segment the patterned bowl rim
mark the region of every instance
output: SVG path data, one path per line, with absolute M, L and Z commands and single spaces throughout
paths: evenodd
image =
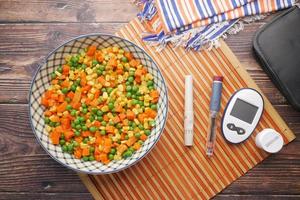
M 136 164 L 140 161 L 155 147 L 161 136 L 165 128 L 166 122 L 168 118 L 169 103 L 168 100 L 168 90 L 165 79 L 162 74 L 160 69 L 157 64 L 152 58 L 143 48 L 128 40 L 124 38 L 115 35 L 102 33 L 93 33 L 89 34 L 86 34 L 75 37 L 63 43 L 50 52 L 41 62 L 42 63 L 38 64 L 38 68 L 35 73 L 31 81 L 30 90 L 28 99 L 29 108 L 28 106 L 29 111 L 29 115 L 31 128 L 33 131 L 36 139 L 42 148 L 46 151 L 49 156 L 57 162 L 69 169 L 73 170 L 79 173 L 95 175 L 108 174 L 116 173 L 120 171 L 124 170 Z M 131 44 L 139 49 L 149 57 L 156 67 L 162 79 L 163 84 L 165 88 L 166 98 L 167 98 L 166 103 L 166 115 L 164 118 L 163 124 L 159 134 L 157 138 L 151 147 L 140 157 L 135 161 L 119 169 L 113 171 L 105 172 L 106 171 L 101 172 L 85 171 L 84 170 L 69 166 L 69 165 L 61 161 L 49 152 L 48 150 L 42 143 L 38 137 L 33 124 L 32 119 L 31 106 L 32 88 L 35 82 L 36 77 L 40 71 L 42 67 L 46 64 L 49 57 L 62 47 L 73 41 L 83 38 L 88 37 L 92 37 L 94 36 L 104 36 L 117 38 L 121 40 L 123 40 Z

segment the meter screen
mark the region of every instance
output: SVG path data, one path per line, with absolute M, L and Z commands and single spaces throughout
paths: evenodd
M 237 99 L 230 113 L 230 115 L 231 115 L 241 120 L 250 124 L 252 123 L 255 116 L 257 112 L 258 108 L 258 107 L 244 101 L 238 98 Z

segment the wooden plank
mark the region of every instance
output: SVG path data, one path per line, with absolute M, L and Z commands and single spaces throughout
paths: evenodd
M 73 192 L 57 193 L 45 192 L 41 193 L 29 192 L 17 192 L 19 193 L 11 192 L 0 192 L 0 200 L 6 200 L 10 199 L 17 200 L 31 199 L 35 200 L 39 199 L 56 200 L 64 200 L 68 199 L 77 200 L 91 200 L 93 199 L 90 193 L 79 193 L 75 191 Z
M 64 0 L 60 1 L 56 0 L 45 0 L 41 1 L 29 0 L 24 1 L 20 0 L 1 0 L 0 5 L 0 22 L 59 22 L 113 22 L 126 22 L 135 17 L 138 10 L 136 6 L 134 6 L 131 0 L 116 0 L 112 1 L 108 0 L 99 0 L 77 1 L 70 1 Z

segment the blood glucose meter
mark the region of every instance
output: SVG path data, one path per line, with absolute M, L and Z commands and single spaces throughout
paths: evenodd
M 226 140 L 232 143 L 240 143 L 246 140 L 252 133 L 256 127 L 261 117 L 263 111 L 264 103 L 262 96 L 255 90 L 251 88 L 243 88 L 234 93 L 227 104 L 222 118 L 221 129 L 222 133 Z

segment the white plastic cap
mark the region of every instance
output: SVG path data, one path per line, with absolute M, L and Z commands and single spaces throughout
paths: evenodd
M 269 153 L 275 153 L 279 152 L 282 148 L 284 144 L 283 138 L 282 137 L 279 133 L 274 130 L 270 128 L 265 129 L 256 135 L 256 139 L 255 141 L 257 146 L 262 149 Z

